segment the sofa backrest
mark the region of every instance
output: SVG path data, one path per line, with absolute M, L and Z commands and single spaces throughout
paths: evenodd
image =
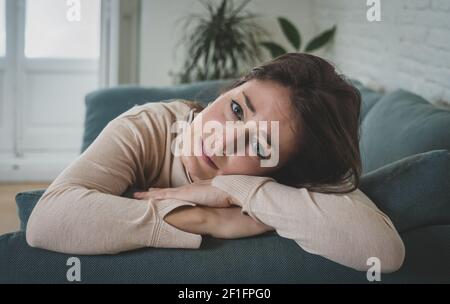
M 438 108 L 421 97 L 406 90 L 398 90 L 394 92 L 386 95 L 377 102 L 368 113 L 362 123 L 361 128 L 361 137 L 360 144 L 363 166 L 363 174 L 408 156 L 429 151 L 443 149 L 450 151 L 450 111 Z
M 383 96 L 384 95 L 371 89 L 363 85 L 360 81 L 353 79 L 348 79 L 359 91 L 360 92 L 362 101 L 360 117 L 360 123 L 363 121 L 369 112 L 373 107 Z

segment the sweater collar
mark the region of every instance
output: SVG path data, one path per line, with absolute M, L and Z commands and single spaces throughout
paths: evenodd
M 173 159 L 172 170 L 172 187 L 178 187 L 186 184 L 190 184 L 194 182 L 193 181 L 187 169 L 184 165 L 181 160 L 181 157 L 177 156 L 176 155 Z M 188 123 L 190 125 L 198 113 L 193 109 L 192 109 L 186 114 L 185 119 Z M 183 172 L 182 174 L 180 173 Z
M 198 113 L 198 112 L 195 111 L 195 109 L 191 109 L 188 114 L 188 116 L 187 121 L 189 125 L 190 125 Z M 187 178 L 190 184 L 194 183 L 189 173 L 184 165 L 182 164 L 183 167 Z

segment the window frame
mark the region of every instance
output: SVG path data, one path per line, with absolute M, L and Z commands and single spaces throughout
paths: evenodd
M 108 86 L 112 86 L 117 84 L 117 77 L 108 77 L 108 81 L 106 84 L 102 82 L 106 73 L 114 75 L 117 71 L 114 67 L 114 57 L 110 56 L 107 63 L 108 69 L 104 68 L 104 52 L 105 46 L 104 29 L 105 25 L 111 28 L 111 14 L 114 13 L 114 8 L 118 6 L 118 0 L 101 0 L 101 8 L 100 25 L 101 29 L 100 58 L 96 59 L 76 58 L 29 58 L 25 56 L 26 0 L 5 0 L 6 34 L 6 52 L 5 57 L 0 57 L 0 71 L 5 77 L 5 90 L 2 97 L 6 105 L 12 108 L 12 130 L 9 131 L 12 135 L 12 146 L 13 154 L 17 157 L 24 157 L 26 151 L 32 149 L 33 144 L 33 140 L 29 141 L 30 135 L 26 133 L 28 129 L 26 125 L 27 107 L 25 98 L 28 85 L 27 80 L 27 76 L 33 73 L 40 72 L 54 72 L 85 73 L 96 72 L 98 76 L 98 88 Z M 108 38 L 108 45 L 115 33 L 111 29 Z M 118 27 L 119 24 L 113 24 Z M 117 2 L 116 6 L 112 5 Z

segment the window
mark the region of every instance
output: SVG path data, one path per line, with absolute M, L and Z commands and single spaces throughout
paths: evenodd
M 25 30 L 25 56 L 29 58 L 43 58 L 98 59 L 100 51 L 100 0 L 76 0 L 72 1 L 50 0 L 27 0 L 26 5 Z M 79 19 L 72 19 L 74 10 L 78 12 Z
M 0 177 L 28 180 L 52 180 L 78 156 L 83 132 L 85 108 L 84 99 L 87 94 L 99 88 L 99 82 L 103 86 L 116 84 L 120 12 L 120 0 L 0 0 Z M 99 52 L 102 43 L 103 52 Z M 104 36 L 100 36 L 101 28 Z
M 5 0 L 0 0 L 0 57 L 1 57 L 5 56 L 6 52 L 6 29 Z

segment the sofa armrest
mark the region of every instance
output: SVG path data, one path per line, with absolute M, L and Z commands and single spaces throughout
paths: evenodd
M 17 207 L 18 216 L 20 221 L 20 228 L 19 226 L 20 231 L 25 231 L 27 223 L 32 211 L 40 198 L 44 193 L 46 189 L 40 189 L 36 190 L 28 191 L 16 194 L 15 199 Z
M 178 284 L 195 283 L 199 284 L 212 283 L 245 283 L 249 284 L 262 283 L 368 283 L 365 272 L 359 272 L 335 263 L 320 256 L 308 253 L 291 240 L 279 237 L 274 232 L 244 239 L 226 240 L 205 237 L 200 250 L 145 248 L 112 255 L 79 255 L 81 267 L 81 283 L 171 283 Z M 426 227 L 402 234 L 407 252 L 405 262 L 399 271 L 388 274 L 381 274 L 381 283 L 450 283 L 448 272 L 450 268 L 450 225 Z M 14 232 L 0 237 L 0 283 L 67 283 L 66 274 L 69 268 L 66 264 L 68 258 L 73 256 L 30 247 L 26 244 L 25 231 Z

